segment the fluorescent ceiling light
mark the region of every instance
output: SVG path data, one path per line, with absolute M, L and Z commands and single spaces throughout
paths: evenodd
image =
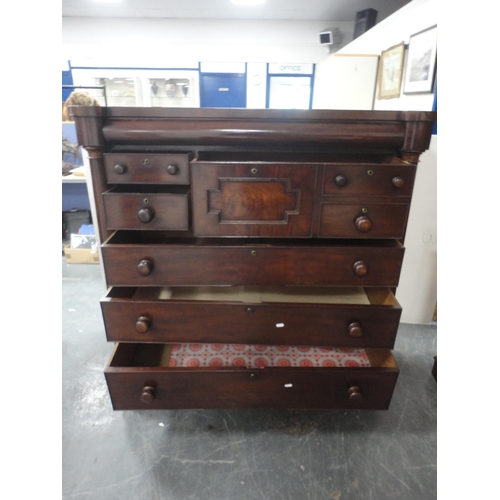
M 233 3 L 239 5 L 257 5 L 262 4 L 266 1 L 264 0 L 231 0 L 232 2 Z
M 95 2 L 100 3 L 117 3 L 123 0 L 94 0 Z

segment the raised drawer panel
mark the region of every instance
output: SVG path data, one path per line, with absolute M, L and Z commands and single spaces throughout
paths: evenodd
M 319 237 L 346 238 L 399 238 L 403 236 L 409 210 L 409 204 L 373 204 L 369 203 L 356 205 L 352 205 L 336 203 L 321 203 L 321 211 Z
M 217 164 L 192 162 L 193 221 L 195 236 L 235 236 L 258 237 L 311 237 L 313 201 L 317 169 L 313 164 L 308 166 L 253 163 L 243 164 Z
M 107 228 L 112 230 L 117 229 L 160 230 L 189 230 L 189 219 L 188 198 L 187 194 L 158 193 L 116 193 L 111 191 L 103 194 L 103 198 Z
M 415 165 L 400 161 L 394 165 L 366 164 L 358 165 L 346 163 L 326 166 L 322 194 L 326 196 L 354 196 L 358 195 L 375 196 L 401 196 L 410 197 L 412 193 L 416 169 Z
M 232 285 L 314 285 L 359 286 L 397 286 L 404 252 L 404 248 L 397 244 L 376 246 L 360 245 L 299 245 L 288 241 L 275 244 L 228 244 L 226 240 L 213 239 L 203 243 L 181 244 L 174 243 L 158 244 L 115 244 L 109 241 L 101 248 L 109 286 L 165 286 Z
M 388 409 L 399 371 L 389 351 L 379 350 L 371 354 L 372 366 L 362 368 L 337 367 L 329 368 L 271 368 L 259 369 L 237 368 L 222 369 L 210 368 L 187 368 L 179 369 L 162 366 L 162 355 L 163 345 L 149 346 L 150 353 L 144 353 L 144 362 L 135 365 L 134 352 L 145 348 L 142 344 L 118 344 L 105 374 L 114 410 L 141 409 L 180 409 L 247 408 L 330 409 Z M 146 364 L 148 356 L 152 364 Z
M 162 184 L 185 185 L 189 185 L 189 163 L 192 155 L 188 153 L 184 154 L 165 154 L 133 153 L 108 153 L 104 155 L 104 161 L 107 180 L 109 184 L 132 184 L 136 183 L 147 184 Z
M 100 302 L 108 341 L 137 342 L 164 342 L 225 343 L 365 347 L 393 348 L 402 309 L 389 289 L 355 289 L 284 287 L 254 290 L 249 287 L 230 287 L 198 288 L 183 287 L 167 289 L 112 288 Z

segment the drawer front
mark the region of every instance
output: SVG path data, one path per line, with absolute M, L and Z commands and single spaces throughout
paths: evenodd
M 351 286 L 397 286 L 404 252 L 404 247 L 361 247 L 331 246 L 311 247 L 243 245 L 239 247 L 196 245 L 116 245 L 106 244 L 101 248 L 109 286 L 149 286 L 248 285 L 328 285 Z
M 174 297 L 170 300 L 135 299 L 132 291 L 128 297 L 122 297 L 119 289 L 110 291 L 101 303 L 108 342 L 172 342 L 298 345 L 352 347 L 393 348 L 401 313 L 401 308 L 389 290 L 382 290 L 384 297 L 392 297 L 391 305 L 382 305 L 374 301 L 376 305 L 300 303 L 259 303 L 231 301 L 179 300 Z
M 185 185 L 189 185 L 189 168 L 190 154 L 169 154 L 125 153 L 108 153 L 104 155 L 104 161 L 107 180 L 109 184 L 129 184 L 133 183 L 146 184 L 162 184 Z
M 323 187 L 323 195 L 328 196 L 352 196 L 357 195 L 380 196 L 401 196 L 410 197 L 412 193 L 416 170 L 416 166 L 411 164 L 397 165 L 392 165 L 366 164 L 357 166 L 350 164 L 326 165 Z
M 105 375 L 114 410 L 163 409 L 265 408 L 312 409 L 388 409 L 398 375 L 398 367 L 388 368 L 373 367 L 361 368 L 295 368 L 237 369 L 171 369 L 164 367 L 118 367 L 108 366 Z M 357 397 L 352 397 L 353 388 L 357 388 Z
M 108 192 L 103 194 L 107 228 L 111 230 L 116 229 L 166 230 L 189 230 L 188 199 L 187 194 L 151 194 L 133 193 L 129 194 Z
M 255 163 L 243 164 L 216 164 L 195 162 L 191 165 L 193 197 L 193 223 L 195 236 L 289 237 L 311 237 L 314 189 L 316 180 L 317 167 L 313 165 L 288 165 Z
M 409 204 L 372 204 L 354 205 L 331 203 L 322 203 L 321 210 L 319 237 L 350 238 L 399 238 L 403 236 L 409 210 Z

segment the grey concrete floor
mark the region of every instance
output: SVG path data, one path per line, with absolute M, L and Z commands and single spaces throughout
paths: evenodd
M 114 347 L 106 341 L 99 304 L 104 288 L 99 266 L 68 264 L 62 257 L 62 377 L 63 391 L 62 414 L 62 498 L 78 500 L 326 500 L 431 500 L 437 497 L 436 461 L 437 443 L 436 420 L 437 386 L 431 374 L 436 348 L 436 325 L 425 326 L 401 324 L 394 352 L 401 371 L 390 408 L 386 411 L 290 411 L 234 410 L 113 412 L 102 372 Z

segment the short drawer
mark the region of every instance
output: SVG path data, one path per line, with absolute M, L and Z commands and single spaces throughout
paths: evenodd
M 125 153 L 107 153 L 103 155 L 107 180 L 111 184 L 162 184 L 185 185 L 189 185 L 189 163 L 192 157 L 192 153 L 173 154 Z
M 409 203 L 375 204 L 370 203 L 360 204 L 322 203 L 321 208 L 319 237 L 348 238 L 399 238 L 403 237 L 409 211 Z
M 187 193 L 139 193 L 135 192 L 130 193 L 111 191 L 103 193 L 103 199 L 107 228 L 111 230 L 118 229 L 163 230 L 189 230 L 189 216 L 188 197 Z
M 105 371 L 105 375 L 114 410 L 163 409 L 267 408 L 307 409 L 388 409 L 399 372 L 397 365 L 389 350 L 363 350 L 363 352 L 347 353 L 337 350 L 341 363 L 328 352 L 329 362 L 320 362 L 320 367 L 316 366 L 309 351 L 302 356 L 283 355 L 272 360 L 268 351 L 260 356 L 244 355 L 245 346 L 231 346 L 236 351 L 242 349 L 234 356 L 215 356 L 203 364 L 203 357 L 187 359 L 182 368 L 173 359 L 173 350 L 177 347 L 159 344 L 118 344 Z M 361 357 L 365 362 L 359 363 L 355 357 Z M 194 348 L 199 351 L 204 346 L 198 345 Z M 222 350 L 228 346 L 216 346 Z
M 333 165 L 326 165 L 325 170 L 322 194 L 326 196 L 355 196 L 359 195 L 378 196 L 399 196 L 410 197 L 412 193 L 416 171 L 416 166 L 398 159 L 393 158 L 389 164 L 368 163 L 364 164 L 341 163 Z
M 171 240 L 159 238 L 154 242 L 143 231 L 134 238 L 134 234 L 115 233 L 101 248 L 109 286 L 200 286 L 223 285 L 280 285 L 397 286 L 405 247 L 392 240 L 377 240 L 378 244 L 367 244 L 367 240 L 360 241 L 344 240 L 337 243 L 325 240 L 311 240 L 305 244 L 304 240 L 271 240 L 185 239 Z M 143 243 L 133 244 L 134 239 Z
M 393 348 L 401 314 L 401 308 L 391 291 L 386 288 L 290 287 L 243 287 L 201 287 L 141 288 L 117 287 L 111 288 L 101 302 L 107 340 L 116 342 L 167 343 L 178 342 L 264 344 L 352 347 Z

